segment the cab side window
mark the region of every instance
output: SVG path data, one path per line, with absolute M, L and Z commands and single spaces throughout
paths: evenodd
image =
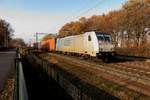
M 88 37 L 88 41 L 91 41 L 91 36 L 89 35 Z

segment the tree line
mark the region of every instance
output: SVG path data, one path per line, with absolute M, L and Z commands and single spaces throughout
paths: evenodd
M 0 19 L 0 48 L 5 48 L 3 47 L 7 48 L 10 40 L 11 40 L 11 36 L 12 36 L 14 31 L 9 23 L 2 19 Z
M 113 37 L 113 40 L 119 43 L 119 41 L 121 46 L 123 46 L 124 45 L 130 47 L 130 46 L 135 47 L 135 46 L 138 47 L 142 46 L 142 44 L 144 44 L 149 40 L 145 39 L 147 38 L 147 33 L 146 29 L 150 28 L 150 0 L 130 0 L 123 4 L 121 9 L 115 11 L 111 11 L 107 14 L 99 15 L 93 15 L 92 17 L 88 18 L 82 17 L 77 21 L 66 23 L 59 31 L 60 37 L 63 37 L 72 35 L 76 35 L 81 34 L 88 31 L 97 31 L 106 32 L 110 33 Z

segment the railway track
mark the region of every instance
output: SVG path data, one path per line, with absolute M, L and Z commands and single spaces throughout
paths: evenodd
M 142 93 L 150 96 L 150 68 L 146 68 L 136 67 L 132 65 L 127 65 L 124 63 L 109 63 L 111 64 L 102 63 L 101 59 L 99 63 L 98 59 L 96 62 L 91 60 L 83 60 L 82 58 L 69 56 L 70 57 L 66 56 L 57 54 L 54 54 L 50 53 L 50 55 L 55 57 L 61 59 L 60 61 L 64 62 L 70 65 L 75 65 L 79 67 L 89 68 L 89 70 L 96 70 L 100 72 L 102 72 L 106 74 L 109 74 L 109 77 L 114 76 L 112 80 L 115 82 L 125 86 L 136 91 L 141 92 L 142 90 Z M 116 76 L 117 78 L 115 78 Z M 118 78 L 118 80 L 116 79 Z M 117 80 L 114 80 L 115 79 Z
M 144 66 L 144 68 L 140 66 L 134 66 L 136 65 L 132 62 L 130 62 L 129 66 L 128 63 L 113 63 L 107 64 L 102 62 L 101 59 L 96 59 L 96 60 L 87 60 L 93 63 L 93 61 L 94 61 L 94 62 L 96 65 L 93 66 L 99 67 L 101 67 L 97 65 L 97 64 L 102 65 L 102 68 L 104 68 L 107 70 L 114 71 L 117 73 L 123 74 L 124 77 L 125 75 L 125 77 L 130 79 L 131 78 L 132 80 L 136 80 L 142 82 L 144 84 L 150 85 L 150 81 L 149 83 L 150 79 L 149 80 L 150 76 L 150 66 L 148 67 Z M 79 59 L 83 60 L 82 58 L 78 57 Z M 140 61 L 143 60 L 145 59 L 141 59 L 140 57 Z M 140 80 L 144 79 L 143 82 Z M 130 60 L 132 59 L 130 58 L 128 59 Z M 106 66 L 108 68 L 105 68 Z M 126 59 L 127 61 L 127 58 L 125 58 Z

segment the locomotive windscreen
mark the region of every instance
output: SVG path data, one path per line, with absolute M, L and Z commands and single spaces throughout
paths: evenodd
M 112 41 L 111 36 L 110 34 L 106 33 L 99 32 L 95 32 L 98 39 L 98 41 L 102 41 L 111 42 Z
M 110 42 L 111 42 L 111 36 L 109 35 L 104 35 L 104 37 L 105 41 Z

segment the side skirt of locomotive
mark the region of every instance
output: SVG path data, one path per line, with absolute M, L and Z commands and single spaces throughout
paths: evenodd
M 98 59 L 102 59 L 104 63 L 105 62 L 107 63 L 110 62 L 111 58 L 117 53 L 113 52 L 100 52 L 96 54 L 96 57 L 91 56 L 88 54 L 78 53 L 70 52 L 56 51 L 55 52 L 55 53 L 62 54 L 70 56 L 82 57 L 86 59 L 90 59 L 91 60 L 97 58 Z

